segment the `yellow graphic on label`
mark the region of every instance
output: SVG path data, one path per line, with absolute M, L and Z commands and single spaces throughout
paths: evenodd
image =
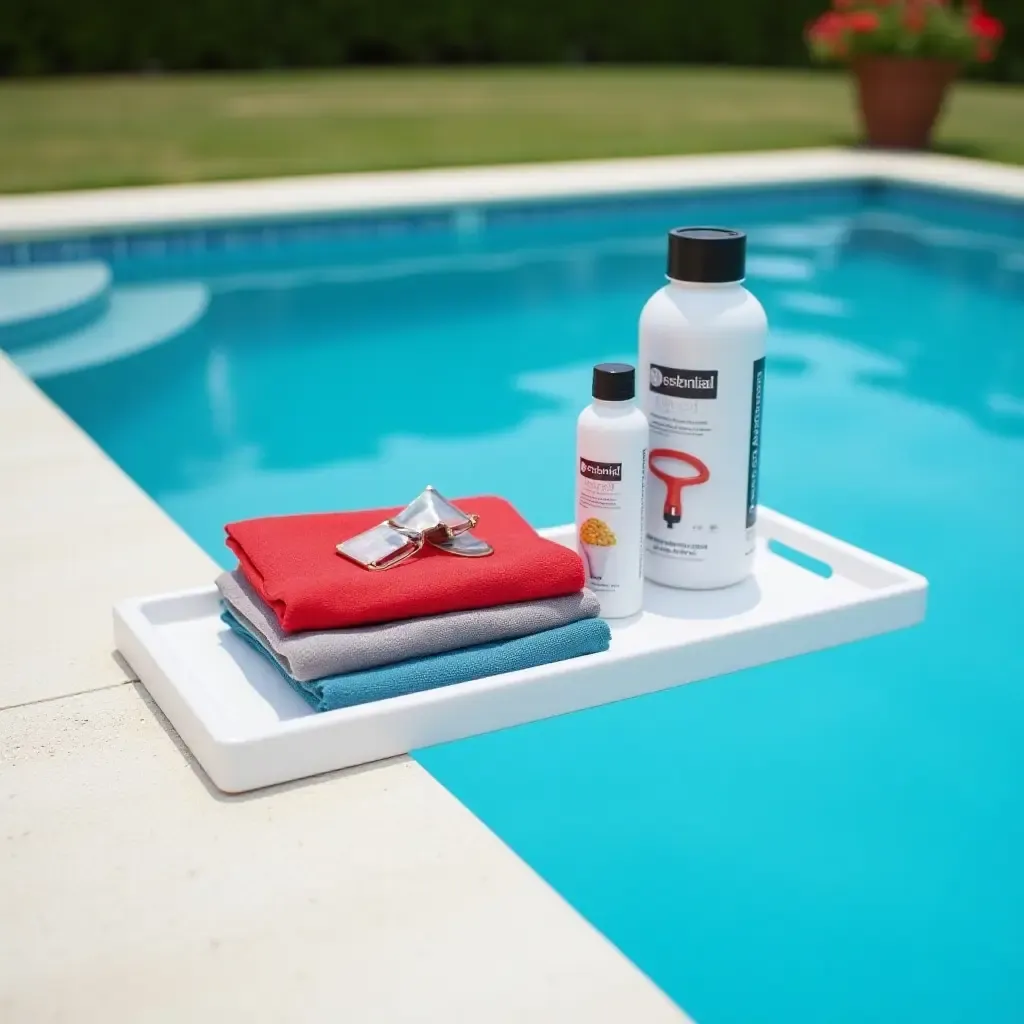
M 612 546 L 616 544 L 616 537 L 609 525 L 602 520 L 595 518 L 588 518 L 582 524 L 580 530 L 580 539 L 582 543 L 598 546 Z
M 617 541 L 615 533 L 607 523 L 600 519 L 591 517 L 585 520 L 580 526 L 579 535 L 587 567 L 588 580 L 610 582 L 607 578 L 610 574 L 612 555 Z

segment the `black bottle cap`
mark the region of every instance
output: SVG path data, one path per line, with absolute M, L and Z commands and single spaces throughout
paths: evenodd
M 725 283 L 742 281 L 745 276 L 746 234 L 740 231 L 721 228 L 693 227 L 671 229 L 668 238 L 668 263 L 667 276 L 672 280 L 700 283 Z
M 595 366 L 593 372 L 592 395 L 595 399 L 606 401 L 628 401 L 635 397 L 635 370 L 632 365 L 621 363 L 603 363 Z

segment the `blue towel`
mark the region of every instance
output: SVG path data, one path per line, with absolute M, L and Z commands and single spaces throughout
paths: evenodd
M 258 640 L 225 607 L 220 618 L 232 631 L 258 650 L 317 712 L 344 708 L 485 677 L 556 662 L 608 650 L 610 643 L 610 631 L 606 622 L 597 618 L 586 619 L 521 638 L 491 643 L 309 682 L 299 682 L 288 675 Z

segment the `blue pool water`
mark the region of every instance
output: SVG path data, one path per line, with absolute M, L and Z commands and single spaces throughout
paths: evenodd
M 1024 1021 L 1024 576 L 1024 210 L 921 192 L 853 185 L 479 211 L 240 235 L 153 240 L 137 247 L 98 239 L 91 252 L 111 255 L 117 289 L 175 295 L 184 283 L 206 291 L 201 314 L 172 340 L 100 366 L 48 377 L 39 383 L 207 550 L 226 565 L 221 524 L 248 515 L 403 503 L 429 481 L 451 495 L 498 491 L 540 526 L 572 517 L 573 426 L 595 361 L 635 357 L 637 313 L 661 280 L 664 229 L 677 223 L 724 222 L 750 231 L 750 286 L 763 300 L 774 328 L 769 348 L 762 501 L 928 575 L 933 586 L 927 623 L 913 631 L 417 753 L 429 770 L 702 1024 Z

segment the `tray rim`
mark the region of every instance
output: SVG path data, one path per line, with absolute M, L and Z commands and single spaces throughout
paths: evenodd
M 115 641 L 124 658 L 215 784 L 226 792 L 241 792 L 367 762 L 339 757 L 337 765 L 311 773 L 265 772 L 272 780 L 242 785 L 234 770 L 224 765 L 224 758 L 243 757 L 262 745 L 274 746 L 304 737 L 310 740 L 366 727 L 374 722 L 394 720 L 400 724 L 409 715 L 438 716 L 447 708 L 479 705 L 487 715 L 487 701 L 498 702 L 503 694 L 538 685 L 551 686 L 561 680 L 567 690 L 589 676 L 597 678 L 605 690 L 615 686 L 609 681 L 622 662 L 637 663 L 636 675 L 657 671 L 657 662 L 669 654 L 688 649 L 707 652 L 742 636 L 747 642 L 764 633 L 763 645 L 773 647 L 772 635 L 806 627 L 811 619 L 842 623 L 842 639 L 791 643 L 792 650 L 752 659 L 736 654 L 716 671 L 689 673 L 604 699 L 573 701 L 560 710 L 532 715 L 513 714 L 505 724 L 455 733 L 442 742 L 675 687 L 914 625 L 924 619 L 928 586 L 925 576 L 760 505 L 757 532 L 760 544 L 775 539 L 827 561 L 838 575 L 853 578 L 843 567 L 860 570 L 863 593 L 840 605 L 736 631 L 689 639 L 674 645 L 627 652 L 610 652 L 583 659 L 527 669 L 345 709 L 282 720 L 256 732 L 234 736 L 217 734 L 188 691 L 173 680 L 191 671 L 144 609 L 152 602 L 215 598 L 215 585 L 126 599 L 113 607 Z M 572 523 L 537 531 L 542 535 L 556 540 L 574 536 Z M 409 752 L 395 750 L 371 761 Z M 864 582 L 865 574 L 875 576 L 876 583 Z

